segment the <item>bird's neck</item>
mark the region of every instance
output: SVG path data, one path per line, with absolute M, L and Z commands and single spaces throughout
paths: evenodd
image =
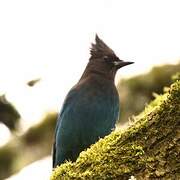
M 113 81 L 114 83 L 114 80 L 116 72 L 106 67 L 99 63 L 99 64 L 96 62 L 97 63 L 89 62 L 86 67 L 80 79 L 80 80 L 88 77 L 91 76 L 95 75 L 102 78 Z

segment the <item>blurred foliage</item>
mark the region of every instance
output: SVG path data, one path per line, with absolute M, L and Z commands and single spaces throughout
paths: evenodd
M 38 144 L 45 139 L 46 139 L 46 143 L 48 140 L 48 142 L 52 141 L 52 137 L 54 130 L 57 117 L 57 114 L 55 113 L 49 113 L 51 114 L 47 114 L 42 123 L 40 123 L 37 125 L 30 128 L 22 137 L 23 140 L 25 144 L 29 145 L 34 144 Z
M 37 83 L 41 81 L 41 79 L 39 78 L 35 79 L 34 79 L 27 82 L 27 85 L 31 87 L 32 87 L 37 84 Z
M 120 96 L 120 117 L 119 124 L 123 124 L 127 122 L 129 118 L 133 116 L 134 115 L 136 115 L 143 110 L 147 103 L 149 103 L 153 98 L 153 94 L 159 94 L 163 93 L 163 87 L 169 86 L 172 82 L 172 78 L 171 80 L 172 75 L 176 73 L 176 72 L 180 72 L 180 63 L 179 63 L 175 65 L 165 65 L 157 67 L 155 67 L 148 73 L 136 76 L 129 79 L 125 79 L 121 80 L 118 84 L 118 89 Z
M 12 174 L 13 172 L 13 163 L 15 159 L 17 153 L 16 150 L 15 152 L 13 148 L 8 145 L 7 145 L 2 148 L 0 148 L 0 179 L 2 179 L 6 177 L 7 177 L 8 174 Z
M 9 102 L 7 100 L 5 96 L 6 95 L 2 95 L 1 97 L 0 95 L 0 122 L 6 125 L 11 131 L 16 129 L 18 125 L 20 117 L 20 115 L 13 105 Z
M 4 146 L 0 148 L 0 179 L 4 179 L 17 172 L 25 166 L 29 164 L 46 156 L 51 154 L 51 151 L 53 142 L 54 130 L 57 118 L 57 114 L 56 112 L 52 112 L 47 114 L 39 124 L 35 125 L 29 129 L 23 135 L 14 137 L 9 143 Z

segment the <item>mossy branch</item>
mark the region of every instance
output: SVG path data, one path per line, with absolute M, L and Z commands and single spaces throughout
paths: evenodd
M 180 128 L 180 82 L 178 79 L 164 95 L 158 96 L 145 110 L 145 111 L 135 118 L 135 123 L 125 131 L 115 131 L 103 139 L 101 139 L 95 144 L 90 147 L 87 151 L 83 151 L 75 163 L 67 162 L 56 168 L 51 175 L 51 180 L 76 179 L 122 179 L 128 179 L 132 176 L 138 179 L 180 179 L 180 150 Z

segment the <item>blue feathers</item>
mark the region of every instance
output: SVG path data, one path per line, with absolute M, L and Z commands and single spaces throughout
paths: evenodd
M 54 167 L 59 164 L 63 163 L 65 160 L 69 160 L 74 161 L 76 160 L 80 152 L 87 148 L 92 144 L 99 140 L 98 139 L 108 135 L 115 126 L 115 123 L 118 117 L 119 111 L 119 100 L 117 92 L 115 88 L 111 82 L 105 83 L 101 81 L 98 83 L 92 79 L 84 82 L 79 85 L 75 86 L 68 94 L 66 98 L 60 114 L 58 120 L 55 137 L 56 141 L 55 146 L 56 149 L 54 161 Z M 94 86 L 91 84 L 93 82 Z
M 60 113 L 58 119 L 55 132 L 55 139 L 53 151 L 53 168 L 61 164 L 67 160 L 76 161 L 77 157 L 79 156 L 80 152 L 88 148 L 89 146 L 110 133 L 115 127 L 116 120 L 118 119 L 119 113 L 119 97 L 116 88 L 114 84 L 114 78 L 117 70 L 123 66 L 130 64 L 132 62 L 125 62 L 119 59 L 109 47 L 101 40 L 96 36 L 96 44 L 93 44 L 91 51 L 91 57 L 87 66 L 82 76 L 77 84 L 71 89 L 67 95 Z

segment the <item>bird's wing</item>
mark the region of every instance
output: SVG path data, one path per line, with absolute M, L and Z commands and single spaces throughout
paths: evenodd
M 66 97 L 62 106 L 61 110 L 57 119 L 57 123 L 55 133 L 56 136 L 57 127 L 58 127 L 61 120 L 61 117 L 65 110 L 70 106 L 71 106 L 72 103 L 76 101 L 72 100 L 77 97 L 78 91 L 76 88 L 77 87 L 73 87 L 69 92 Z
M 53 165 L 53 169 L 55 165 L 56 153 L 56 138 L 57 130 L 59 126 L 61 119 L 61 117 L 64 112 L 67 108 L 73 101 L 72 99 L 75 97 L 76 97 L 77 92 L 78 92 L 74 86 L 69 92 L 66 97 L 60 112 L 58 118 L 57 117 L 57 122 L 55 130 L 55 137 L 54 135 L 55 140 L 53 146 L 53 163 L 52 161 Z

